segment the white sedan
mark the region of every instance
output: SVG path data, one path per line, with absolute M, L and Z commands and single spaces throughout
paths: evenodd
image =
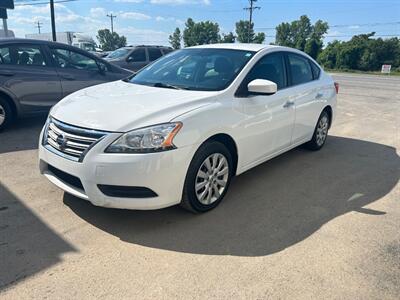
M 205 212 L 217 206 L 227 193 L 232 178 L 278 155 L 302 144 L 313 150 L 320 150 L 325 143 L 329 129 L 335 116 L 337 86 L 313 59 L 302 52 L 291 48 L 253 44 L 217 44 L 188 48 L 170 53 L 125 80 L 93 86 L 71 94 L 53 107 L 41 134 L 39 152 L 41 172 L 52 182 L 65 191 L 99 206 L 129 209 L 156 209 L 179 204 L 194 212 Z

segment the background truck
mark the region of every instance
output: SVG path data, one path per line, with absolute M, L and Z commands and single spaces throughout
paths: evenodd
M 102 50 L 98 48 L 95 42 L 91 36 L 85 35 L 81 33 L 69 32 L 56 32 L 57 42 L 68 44 L 90 52 L 102 52 Z M 52 41 L 52 33 L 41 33 L 39 34 L 26 34 L 25 37 L 31 39 L 36 39 L 41 40 Z

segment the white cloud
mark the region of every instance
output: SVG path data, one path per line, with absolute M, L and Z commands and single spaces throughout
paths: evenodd
M 152 18 L 148 15 L 142 13 L 134 12 L 120 12 L 119 15 L 124 19 L 142 20 L 148 20 Z
M 97 8 L 91 8 L 90 11 L 90 16 L 94 17 L 95 18 L 101 17 L 105 17 L 107 13 L 108 12 L 104 9 L 106 8 L 99 7 L 95 7 Z
M 142 0 L 114 0 L 114 2 L 121 3 L 140 3 L 144 1 Z
M 154 19 L 158 22 L 174 22 L 178 25 L 181 25 L 185 23 L 183 20 L 177 19 L 173 17 L 166 17 L 158 16 Z
M 138 45 L 136 44 L 141 44 L 164 45 L 168 45 L 168 39 L 169 33 L 164 32 L 150 29 L 140 29 L 130 26 L 124 27 L 117 31 L 120 34 L 122 34 L 127 37 L 128 44 Z
M 210 5 L 212 1 L 208 0 L 151 0 L 149 1 L 153 4 L 162 4 L 175 5 L 194 4 L 199 4 Z

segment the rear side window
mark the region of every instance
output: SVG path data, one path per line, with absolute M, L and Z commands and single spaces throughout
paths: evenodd
M 128 58 L 129 61 L 132 62 L 145 62 L 146 60 L 146 56 L 145 49 L 143 48 L 138 48 L 132 52 Z
M 165 48 L 162 50 L 165 56 L 167 54 L 174 51 L 173 49 Z
M 318 79 L 320 75 L 321 70 L 320 69 L 316 64 L 311 61 L 310 62 L 313 74 L 313 76 L 314 80 Z
M 277 84 L 279 90 L 286 87 L 286 80 L 284 59 L 281 54 L 269 54 L 259 60 L 251 70 L 247 76 L 245 83 L 246 85 L 252 81 L 256 79 L 262 79 L 269 80 Z
M 157 59 L 162 56 L 161 50 L 157 48 L 148 48 L 149 60 L 152 61 L 156 60 Z
M 44 59 L 44 56 L 41 50 L 38 46 L 17 46 L 11 45 L 13 46 L 5 46 L 0 48 L 0 64 L 16 65 L 27 66 L 46 66 L 46 63 Z
M 299 55 L 288 54 L 289 65 L 291 72 L 292 85 L 296 85 L 306 83 L 311 81 L 314 79 L 312 70 L 308 59 L 303 57 Z

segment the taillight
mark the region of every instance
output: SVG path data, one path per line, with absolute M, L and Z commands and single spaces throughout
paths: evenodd
M 335 90 L 336 90 L 336 94 L 340 93 L 339 92 L 339 83 L 338 82 L 334 82 Z

